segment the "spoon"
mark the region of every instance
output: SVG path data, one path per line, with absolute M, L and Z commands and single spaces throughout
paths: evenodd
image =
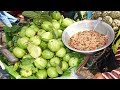
M 99 23 L 100 25 L 100 22 L 102 19 L 100 16 L 97 20 L 97 22 L 93 29 L 93 32 L 95 30 L 98 25 Z

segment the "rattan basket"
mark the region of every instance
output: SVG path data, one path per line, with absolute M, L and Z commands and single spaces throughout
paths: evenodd
M 119 67 L 119 66 L 115 58 L 115 56 L 111 48 L 109 47 L 106 48 L 92 55 L 86 55 L 85 59 L 84 60 L 79 66 L 77 70 L 77 74 L 80 75 L 81 75 L 86 79 L 92 79 L 96 73 L 101 72 L 105 72 L 110 71 Z

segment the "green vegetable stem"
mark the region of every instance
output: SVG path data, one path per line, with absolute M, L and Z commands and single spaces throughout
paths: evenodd
M 22 77 L 18 74 L 20 73 L 18 73 L 15 71 L 14 71 L 12 67 L 8 66 L 5 64 L 4 64 L 6 71 L 12 76 L 16 79 L 20 79 Z

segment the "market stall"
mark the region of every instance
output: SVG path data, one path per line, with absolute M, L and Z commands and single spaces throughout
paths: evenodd
M 12 22 L 12 27 L 6 26 L 3 25 L 1 29 L 1 52 L 0 57 L 1 65 L 0 65 L 2 68 L 0 72 L 1 78 L 6 79 L 4 78 L 15 79 L 119 79 L 120 72 L 119 67 L 119 33 L 120 19 L 119 21 L 120 12 L 118 11 L 72 11 L 68 12 L 60 11 L 23 11 L 20 16 L 19 19 L 20 20 L 19 24 L 13 23 Z M 67 35 L 66 31 L 71 34 L 70 35 L 78 31 L 80 31 L 80 29 L 76 27 L 72 29 L 73 25 L 78 23 L 80 26 L 78 27 L 83 27 L 85 25 L 79 24 L 85 21 L 93 21 L 98 22 L 98 18 L 102 18 L 100 22 L 103 22 L 99 27 L 101 32 L 102 29 L 105 34 L 105 29 L 109 31 L 111 33 L 107 33 L 108 39 L 108 43 L 104 43 L 105 41 L 105 36 L 93 31 L 89 32 L 90 31 L 84 32 L 88 34 L 81 33 L 80 32 L 79 37 L 81 37 L 74 40 L 73 41 L 77 42 L 78 44 L 72 42 L 72 41 L 77 35 L 74 36 L 71 40 L 71 47 L 67 46 L 65 40 Z M 78 42 L 83 43 L 83 41 L 87 38 L 85 37 L 90 38 L 92 39 L 88 40 L 90 44 L 84 48 L 82 43 L 80 48 L 78 48 L 79 44 Z M 103 46 L 99 44 L 96 44 L 96 37 L 98 37 L 94 35 L 96 35 L 100 36 L 97 42 L 102 43 L 103 43 Z M 91 27 L 97 27 L 95 23 L 95 25 L 91 24 Z M 95 41 L 94 45 L 93 45 L 91 40 Z M 91 35 L 94 34 L 92 37 L 86 37 L 90 35 Z M 87 28 L 88 25 L 89 27 L 89 24 L 85 23 Z M 91 54 L 87 52 L 91 52 L 95 51 Z M 72 31 L 67 31 L 67 29 L 70 30 L 74 30 Z M 108 30 L 107 26 L 111 29 L 109 30 Z M 105 28 L 101 29 L 101 26 Z M 102 39 L 102 42 L 98 41 Z M 95 49 L 93 46 L 96 45 Z M 102 25 L 104 23 L 106 26 Z M 75 41 L 75 40 L 79 40 L 80 41 Z M 100 46 L 99 48 L 96 46 Z

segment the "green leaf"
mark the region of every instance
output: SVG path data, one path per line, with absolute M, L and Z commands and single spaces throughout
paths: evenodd
M 21 27 L 19 25 L 15 25 L 11 27 L 11 32 L 21 31 L 20 30 Z
M 19 28 L 20 30 L 20 26 L 18 25 L 13 25 L 12 27 L 4 26 L 3 29 L 5 32 L 14 32 L 18 30 Z
M 24 16 L 32 19 L 35 18 L 39 18 L 40 17 L 39 14 L 35 13 L 37 12 L 31 11 L 23 11 L 22 14 Z
M 34 75 L 32 76 L 30 76 L 24 79 L 39 79 Z
M 35 60 L 31 58 L 25 58 L 23 59 L 22 59 L 19 67 L 23 69 L 30 70 L 34 68 L 33 61 Z
M 36 13 L 40 15 L 42 14 L 42 11 L 33 11 Z
M 21 76 L 17 73 L 19 72 L 14 71 L 13 67 L 12 66 L 8 66 L 5 64 L 4 64 L 6 71 L 12 76 L 17 79 L 21 78 Z
M 6 40 L 7 43 L 12 40 L 12 37 L 9 32 L 5 32 Z
M 37 25 L 37 26 L 40 25 L 41 25 L 42 21 L 41 19 L 33 19 L 33 23 Z
M 120 28 L 112 44 L 113 45 L 114 45 L 116 40 L 120 34 Z
M 13 42 L 17 42 L 17 41 L 19 38 L 19 36 L 13 36 L 12 40 Z
M 42 19 L 44 21 L 52 21 L 52 17 L 48 16 L 50 15 L 43 15 L 45 14 L 41 15 L 40 19 Z
M 70 76 L 71 72 L 70 68 L 69 70 L 68 68 L 63 74 L 62 76 Z
M 14 72 L 15 71 L 19 68 L 20 62 L 16 62 L 13 67 Z
M 116 42 L 117 43 L 113 45 L 112 48 L 115 54 L 116 52 L 117 54 L 117 50 L 120 45 L 120 39 Z
M 31 58 L 24 58 L 26 59 L 22 59 L 21 62 L 22 65 L 28 65 L 32 64 L 34 60 Z
M 12 41 L 12 39 L 15 34 L 15 33 L 19 31 L 21 27 L 18 25 L 13 25 L 11 28 L 7 26 L 4 26 L 3 29 L 5 33 L 7 43 L 10 41 Z
M 11 27 L 5 26 L 3 26 L 4 33 L 5 32 L 11 32 Z

